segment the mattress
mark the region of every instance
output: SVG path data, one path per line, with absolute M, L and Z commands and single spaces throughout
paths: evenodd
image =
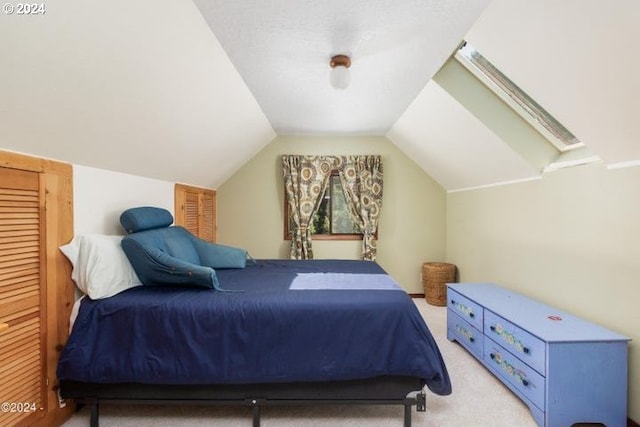
M 180 384 L 246 384 L 341 381 L 390 376 L 420 377 L 433 393 L 444 395 L 452 391 L 446 367 L 439 350 L 426 324 L 411 299 L 378 264 L 366 261 L 330 260 L 299 261 L 291 260 L 258 260 L 243 269 L 217 270 L 218 279 L 225 292 L 183 287 L 136 287 L 102 300 L 83 299 L 70 336 L 59 361 L 58 376 L 59 380 L 99 383 Z

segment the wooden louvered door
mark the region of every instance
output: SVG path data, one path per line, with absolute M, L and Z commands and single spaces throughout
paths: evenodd
M 44 373 L 46 331 L 44 276 L 44 223 L 42 219 L 45 200 L 39 173 L 0 167 L 0 402 L 3 406 L 0 415 L 0 426 L 22 426 L 31 424 L 46 412 L 45 377 Z
M 180 184 L 176 184 L 175 189 L 175 223 L 184 227 L 193 234 L 202 239 L 211 242 L 216 242 L 216 194 L 215 190 L 207 189 Z
M 199 197 L 198 193 L 190 191 L 186 191 L 184 195 L 184 202 L 183 206 L 184 210 L 184 224 L 183 226 L 193 234 L 199 237 L 199 223 L 200 225 L 199 216 Z
M 199 205 L 201 206 L 199 218 L 199 226 L 200 238 L 214 243 L 216 239 L 215 226 L 216 222 L 215 199 L 215 193 L 204 192 L 200 194 L 199 201 Z

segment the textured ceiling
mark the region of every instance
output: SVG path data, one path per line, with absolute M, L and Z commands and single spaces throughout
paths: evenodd
M 592 154 L 611 167 L 640 165 L 640 122 L 637 118 L 637 100 L 640 96 L 640 56 L 630 54 L 640 36 L 640 2 L 636 0 L 481 0 L 475 1 L 389 0 L 355 1 L 231 0 L 66 0 L 32 20 L 0 13 L 0 144 L 1 148 L 98 168 L 165 180 L 217 188 L 279 134 L 385 135 L 448 191 L 540 177 L 546 172 L 532 156 L 526 131 L 476 93 L 481 90 L 444 77 L 452 62 L 440 67 L 464 38 L 581 139 Z M 352 54 L 352 85 L 342 92 L 329 86 L 329 57 L 336 52 Z M 575 161 L 561 156 L 559 163 Z
M 205 19 L 256 99 L 275 131 L 280 134 L 385 134 L 454 50 L 487 4 L 488 0 L 469 1 L 461 0 L 284 0 L 265 2 L 261 0 L 195 0 Z M 351 58 L 352 84 L 345 90 L 335 90 L 329 85 L 330 58 L 335 54 L 348 54 Z

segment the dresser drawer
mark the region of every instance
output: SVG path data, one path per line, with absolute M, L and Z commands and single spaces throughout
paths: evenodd
M 484 334 L 497 342 L 537 371 L 544 376 L 546 376 L 545 360 L 546 348 L 545 343 L 541 340 L 501 317 L 486 309 L 484 316 Z
M 482 331 L 483 329 L 483 308 L 469 299 L 452 290 L 451 288 L 447 288 L 447 302 L 448 308 L 473 325 L 477 330 Z
M 489 339 L 485 339 L 484 344 L 484 362 L 501 377 L 511 384 L 536 406 L 544 411 L 545 407 L 544 401 L 545 397 L 545 378 L 506 350 Z
M 478 359 L 482 359 L 483 355 L 483 345 L 484 337 L 480 331 L 479 331 L 468 322 L 459 316 L 451 309 L 447 309 L 447 319 L 448 337 L 452 338 L 453 337 Z

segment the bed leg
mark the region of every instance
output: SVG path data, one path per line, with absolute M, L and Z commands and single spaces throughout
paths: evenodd
M 416 399 L 416 408 L 417 412 L 426 412 L 426 394 L 424 390 L 423 390 L 417 394 Z
M 408 398 L 403 401 L 404 409 L 404 427 L 411 427 L 412 419 L 411 409 L 414 404 L 416 405 L 416 412 L 426 412 L 426 394 L 424 390 L 422 390 L 416 394 L 415 398 Z
M 90 407 L 90 427 L 99 427 L 99 404 L 97 399 L 94 401 L 92 401 L 88 403 Z
M 411 404 L 405 404 L 404 407 L 404 427 L 411 427 L 412 420 L 412 416 L 411 412 L 412 406 Z
M 260 427 L 260 419 L 261 413 L 260 406 L 257 400 L 252 400 L 251 403 L 253 408 L 252 413 L 253 411 L 253 427 Z

